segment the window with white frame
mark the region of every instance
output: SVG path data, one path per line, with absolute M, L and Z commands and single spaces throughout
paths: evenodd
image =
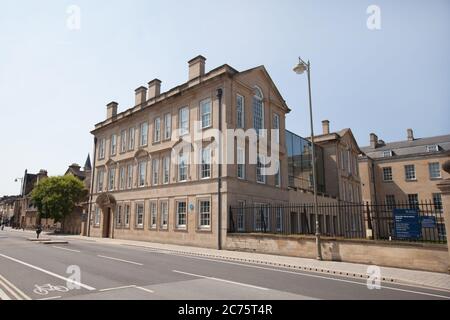
M 157 202 L 155 201 L 151 201 L 150 204 L 150 228 L 152 229 L 156 229 L 157 227 Z
M 120 190 L 124 190 L 126 186 L 126 169 L 123 165 L 119 170 L 119 188 Z
M 152 162 L 152 184 L 154 185 L 158 185 L 159 183 L 159 159 L 153 159 Z
M 396 200 L 395 195 L 388 195 L 390 194 L 386 195 L 386 204 L 389 210 L 391 210 L 395 208 L 396 204 Z
M 258 155 L 257 163 L 256 168 L 256 179 L 258 183 L 262 183 L 264 184 L 266 183 L 265 166 L 265 157 L 261 155 Z
M 418 194 L 408 194 L 408 203 L 410 207 L 411 208 L 416 209 L 414 208 L 418 208 L 419 203 Z
M 129 129 L 128 146 L 128 150 L 130 151 L 134 150 L 135 144 L 135 131 L 136 131 L 134 127 L 132 127 Z
M 443 208 L 442 203 L 442 197 L 441 193 L 433 193 L 432 195 L 433 199 L 433 203 L 434 207 L 437 212 L 442 212 Z
M 140 146 L 147 146 L 148 144 L 148 122 L 145 122 L 140 125 Z
M 177 207 L 176 216 L 176 227 L 179 229 L 186 229 L 187 221 L 187 202 L 185 201 L 177 201 L 176 203 Z
M 275 185 L 276 187 L 280 187 L 281 185 L 281 176 L 280 172 L 281 170 L 280 161 L 278 160 L 277 159 L 275 164 L 276 166 L 276 171 L 277 169 L 274 179 L 275 177 Z
M 200 102 L 200 115 L 201 125 L 202 129 L 207 128 L 211 126 L 211 116 L 212 110 L 211 103 L 211 99 L 206 99 Z
M 109 191 L 113 191 L 115 188 L 115 178 L 116 168 L 114 167 L 112 167 L 108 169 L 108 189 Z
M 170 180 L 170 156 L 165 156 L 163 160 L 163 184 L 168 184 Z
M 123 153 L 127 151 L 127 130 L 125 129 L 123 130 L 121 130 L 120 139 L 120 152 Z
M 147 162 L 145 161 L 140 161 L 138 164 L 138 186 L 140 187 L 144 187 L 146 184 L 146 174 Z
M 273 130 L 275 130 L 274 135 L 275 133 L 275 141 L 278 145 L 280 142 L 280 118 L 278 114 L 274 114 L 273 117 Z
M 160 203 L 161 211 L 161 227 L 163 230 L 167 230 L 168 228 L 168 220 L 169 216 L 168 209 L 168 201 L 163 201 Z
M 255 87 L 255 93 L 253 97 L 253 122 L 254 128 L 258 134 L 259 135 L 263 134 L 262 133 L 261 129 L 264 129 L 264 110 L 263 95 L 261 91 L 258 87 Z
M 210 200 L 199 200 L 199 205 L 198 203 L 199 211 L 199 228 L 202 229 L 210 229 L 211 227 L 211 205 Z
M 124 224 L 127 228 L 129 226 L 130 222 L 130 218 L 131 206 L 128 204 L 127 203 L 124 207 Z
M 240 179 L 245 179 L 245 165 L 246 161 L 245 154 L 245 149 L 243 148 L 238 147 L 237 150 L 237 177 Z
M 384 167 L 383 170 L 383 181 L 386 182 L 392 182 L 393 178 L 392 168 L 390 167 Z
M 161 119 L 158 117 L 157 117 L 154 122 L 154 142 L 160 142 L 161 138 Z
M 237 95 L 236 98 L 236 127 L 244 129 L 245 127 L 245 112 L 244 97 L 240 95 Z
M 178 181 L 181 182 L 187 181 L 187 172 L 188 168 L 187 163 L 187 157 L 185 152 L 181 151 L 179 154 L 178 173 Z
M 117 151 L 117 136 L 118 135 L 114 134 L 112 136 L 111 134 L 110 147 L 110 153 L 112 156 L 116 155 Z
M 237 220 L 237 230 L 241 232 L 244 231 L 245 231 L 245 211 L 244 213 L 245 207 L 245 201 L 238 201 Z
M 132 189 L 133 187 L 133 165 L 131 164 L 130 163 L 127 167 L 127 187 L 128 189 Z
M 276 231 L 278 232 L 282 232 L 283 230 L 283 208 L 280 206 L 278 206 L 274 208 L 275 212 L 276 224 Z
M 415 181 L 416 179 L 415 165 L 405 165 L 405 179 L 408 181 Z
M 98 171 L 97 169 L 97 192 L 103 192 L 104 176 L 104 171 L 103 169 L 99 169 Z
M 179 110 L 179 129 L 180 135 L 184 135 L 188 133 L 189 131 L 189 111 L 188 107 L 184 107 Z
M 95 208 L 94 219 L 94 224 L 95 226 L 99 226 L 100 224 L 100 216 L 101 212 L 100 208 L 96 206 Z
M 122 225 L 122 205 L 117 205 L 116 220 L 116 225 L 117 227 L 121 227 Z
M 254 219 L 255 219 L 254 223 L 254 227 L 255 231 L 268 231 L 269 229 L 269 209 L 267 205 L 265 204 L 255 204 L 254 209 L 255 210 L 254 215 Z
M 430 179 L 440 179 L 441 177 L 440 164 L 439 162 L 435 162 L 433 163 L 429 163 L 429 169 Z
M 211 150 L 208 146 L 207 148 L 203 148 L 201 151 L 201 177 L 202 179 L 206 179 L 211 177 Z
M 98 155 L 98 159 L 100 159 L 100 160 L 105 158 L 105 140 L 106 142 L 105 138 L 99 140 Z
M 392 157 L 393 155 L 393 151 L 391 150 L 387 150 L 383 152 L 383 157 L 388 158 L 388 157 Z
M 144 224 L 144 221 L 145 207 L 143 202 L 138 202 L 140 203 L 136 203 L 136 227 L 139 228 L 143 228 Z
M 166 140 L 171 139 L 171 134 L 172 118 L 170 113 L 164 115 L 164 139 Z
M 428 145 L 427 147 L 426 145 L 427 152 L 438 152 L 439 150 L 439 146 L 437 145 Z

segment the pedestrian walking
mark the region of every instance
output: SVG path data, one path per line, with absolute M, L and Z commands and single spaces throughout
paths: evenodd
M 39 239 L 39 237 L 42 231 L 42 226 L 39 224 L 36 229 L 37 239 Z

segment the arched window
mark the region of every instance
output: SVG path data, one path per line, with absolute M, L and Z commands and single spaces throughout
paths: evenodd
M 257 86 L 254 87 L 253 106 L 253 120 L 254 128 L 257 132 L 259 136 L 260 130 L 265 128 L 264 127 L 264 110 L 263 95 L 261 89 Z

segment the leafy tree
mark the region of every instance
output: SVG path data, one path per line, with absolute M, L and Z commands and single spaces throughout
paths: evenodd
M 49 218 L 54 219 L 55 222 L 64 222 L 66 216 L 73 212 L 76 204 L 84 200 L 88 196 L 88 191 L 80 180 L 72 175 L 65 175 L 67 176 L 50 177 L 40 182 L 33 190 L 31 195 L 32 201 L 38 210 L 38 221 L 42 218 Z

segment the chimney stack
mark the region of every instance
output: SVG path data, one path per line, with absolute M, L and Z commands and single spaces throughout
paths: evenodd
M 161 91 L 161 81 L 158 79 L 154 79 L 148 83 L 148 98 L 149 100 L 154 98 L 160 95 Z
M 330 122 L 329 120 L 325 120 L 323 121 L 322 122 L 323 134 L 329 134 L 330 132 Z
M 113 118 L 117 116 L 118 103 L 116 102 L 109 102 L 111 103 L 107 104 L 107 119 L 109 119 Z
M 199 55 L 188 62 L 189 66 L 189 81 L 196 78 L 204 75 L 205 73 L 205 64 L 206 58 L 200 55 Z
M 48 172 L 46 170 L 42 169 L 41 169 L 37 175 L 37 183 L 38 183 L 44 179 L 48 177 Z
M 138 106 L 146 102 L 147 92 L 147 88 L 142 86 L 135 90 L 135 106 Z
M 377 147 L 378 143 L 378 136 L 376 134 L 372 133 L 370 135 L 370 144 L 371 148 L 375 149 Z
M 408 141 L 412 141 L 416 140 L 414 138 L 414 133 L 412 129 L 408 129 L 407 131 L 407 135 Z

